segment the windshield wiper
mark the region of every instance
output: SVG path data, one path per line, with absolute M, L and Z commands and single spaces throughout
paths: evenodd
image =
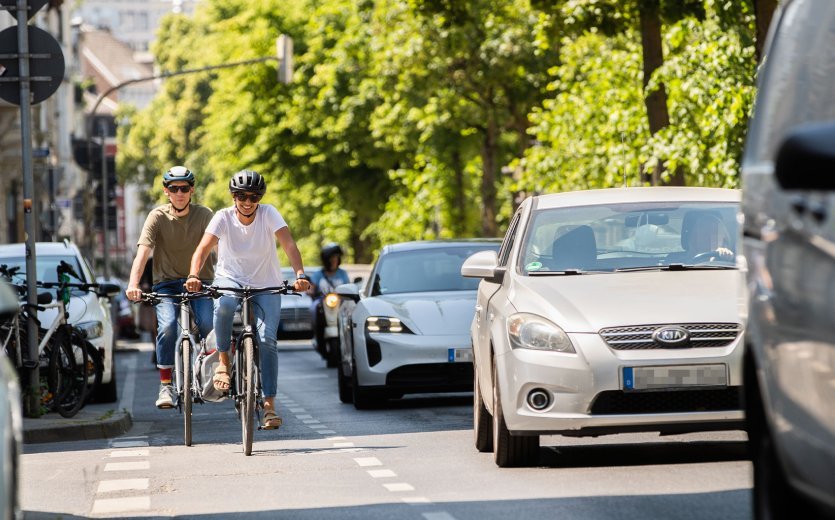
M 553 276 L 576 275 L 593 274 L 610 273 L 610 271 L 606 271 L 584 270 L 573 268 L 568 269 L 549 271 L 529 271 L 527 274 L 531 276 Z
M 734 270 L 738 268 L 734 265 L 700 264 L 691 264 L 674 263 L 666 265 L 646 266 L 633 267 L 617 268 L 615 272 L 627 272 L 650 271 L 656 270 L 661 271 L 677 271 L 700 270 Z

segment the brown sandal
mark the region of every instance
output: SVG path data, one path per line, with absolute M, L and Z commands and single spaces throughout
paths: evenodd
M 264 414 L 262 429 L 266 430 L 270 430 L 277 429 L 282 425 L 282 420 L 273 410 L 267 410 Z
M 231 378 L 229 374 L 229 367 L 220 362 L 215 370 L 213 377 L 213 383 L 214 387 L 217 391 L 224 392 L 228 391 L 231 386 Z

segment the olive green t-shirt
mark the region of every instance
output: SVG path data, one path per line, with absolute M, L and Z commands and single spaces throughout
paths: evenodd
M 147 217 L 137 244 L 147 246 L 153 249 L 153 283 L 188 277 L 191 258 L 205 231 L 213 215 L 210 209 L 201 205 L 191 204 L 188 215 L 181 217 L 175 216 L 170 203 L 154 208 Z M 216 261 L 216 252 L 211 252 L 198 276 L 204 280 L 212 280 L 214 276 L 214 268 Z

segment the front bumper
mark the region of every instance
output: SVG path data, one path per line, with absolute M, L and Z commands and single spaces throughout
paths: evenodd
M 691 431 L 739 428 L 744 417 L 739 399 L 742 373 L 742 336 L 728 346 L 680 350 L 662 349 L 617 351 L 609 348 L 598 334 L 569 334 L 578 354 L 568 354 L 520 349 L 506 351 L 496 357 L 500 393 L 505 421 L 510 431 L 518 434 L 595 433 L 609 433 L 613 431 Z M 624 391 L 623 367 L 686 365 L 725 364 L 728 370 L 728 387 L 643 391 Z M 528 394 L 535 389 L 543 389 L 550 397 L 550 405 L 541 411 L 534 410 L 527 402 Z
M 404 392 L 443 391 L 472 391 L 472 349 L 469 334 L 434 336 L 428 336 L 412 334 L 366 333 L 362 342 L 358 344 L 355 353 L 357 364 L 357 376 L 359 384 L 364 387 L 384 387 Z M 459 357 L 456 361 L 456 350 Z

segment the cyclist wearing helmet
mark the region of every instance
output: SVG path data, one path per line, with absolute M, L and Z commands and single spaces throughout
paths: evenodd
M 296 275 L 294 287 L 298 291 L 307 291 L 310 285 L 304 270 L 299 250 L 284 219 L 274 206 L 259 203 L 266 191 L 266 183 L 261 175 L 251 170 L 243 170 L 233 175 L 228 185 L 234 204 L 217 212 L 212 219 L 191 259 L 191 272 L 185 285 L 189 291 L 199 291 L 203 282 L 198 274 L 211 250 L 217 246 L 218 260 L 214 285 L 221 287 L 252 287 L 257 288 L 279 286 L 282 282 L 280 267 L 276 252 L 276 239 L 284 250 Z M 277 332 L 281 303 L 281 295 L 264 293 L 252 298 L 260 346 L 260 366 L 264 399 L 264 429 L 277 429 L 282 423 L 275 410 L 278 361 Z M 215 389 L 224 392 L 231 387 L 229 355 L 234 313 L 239 305 L 239 299 L 225 294 L 215 301 L 214 324 L 220 360 L 213 379 Z
M 141 299 L 140 279 L 147 263 L 153 252 L 153 292 L 172 294 L 180 293 L 189 273 L 190 259 L 213 215 L 209 208 L 191 203 L 195 179 L 193 173 L 183 166 L 175 166 L 163 174 L 163 190 L 170 203 L 152 209 L 147 217 L 139 239 L 137 253 L 132 265 L 126 296 L 133 301 Z M 155 307 L 158 324 L 156 340 L 156 353 L 157 365 L 160 371 L 160 388 L 156 406 L 160 408 L 171 408 L 175 406 L 175 391 L 172 384 L 172 372 L 177 341 L 179 334 L 177 303 L 170 300 L 164 300 Z M 213 303 L 208 298 L 190 302 L 201 333 L 205 339 L 213 327 Z M 201 278 L 207 280 L 214 279 L 214 257 L 198 272 Z

